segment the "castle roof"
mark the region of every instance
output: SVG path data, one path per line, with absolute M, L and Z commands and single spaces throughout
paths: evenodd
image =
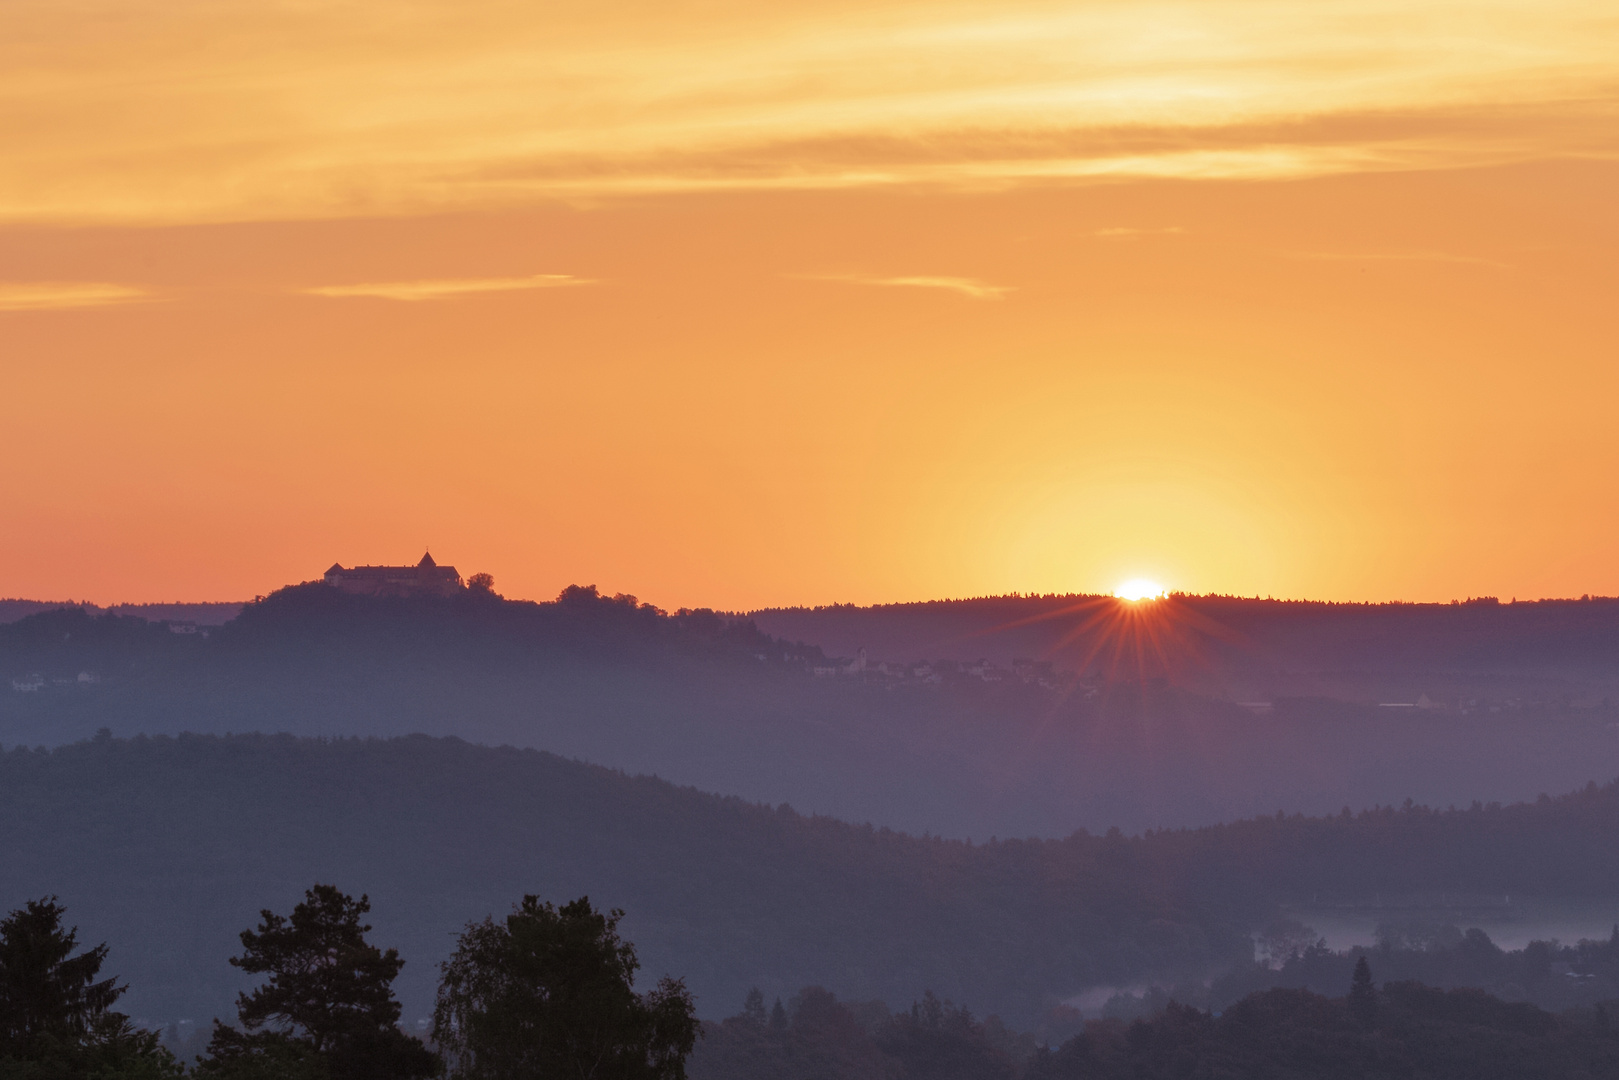
M 429 554 L 425 554 L 417 565 L 391 566 L 377 566 L 363 565 L 346 568 L 340 563 L 335 563 L 325 576 L 326 582 L 348 592 L 376 596 L 408 596 L 424 594 L 447 596 L 454 595 L 464 587 L 454 566 L 439 566 Z

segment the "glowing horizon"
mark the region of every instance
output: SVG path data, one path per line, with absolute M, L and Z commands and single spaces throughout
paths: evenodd
M 1166 589 L 1157 582 L 1142 578 L 1133 578 L 1122 582 L 1114 588 L 1112 595 L 1117 598 L 1132 602 L 1160 599 L 1166 595 Z
M 1219 599 L 1281 604 L 1316 604 L 1332 606 L 1450 606 L 1492 601 L 1501 605 L 1619 601 L 1619 593 L 1512 597 L 1486 595 L 1414 600 L 1391 597 L 1374 599 L 1313 596 L 1276 596 L 1215 591 L 1191 592 L 1163 587 L 1154 582 L 1131 580 L 1105 590 L 1078 589 L 1065 592 L 1014 592 L 952 595 L 948 594 L 871 598 L 854 606 L 876 607 L 1018 598 L 1071 598 L 1082 601 L 1123 600 L 1133 607 L 1142 601 L 1173 599 L 1187 601 Z M 72 594 L 52 595 L 3 595 L 0 599 L 112 608 L 126 606 L 246 603 L 269 592 L 247 596 L 150 596 L 132 600 Z M 695 605 L 722 612 L 741 615 L 770 609 L 827 607 L 855 603 L 838 597 L 808 597 L 793 603 L 762 604 L 749 607 L 729 607 L 692 601 L 684 604 L 670 604 L 653 595 L 637 593 L 633 582 L 621 582 L 601 586 L 603 595 L 626 593 L 667 611 Z M 494 588 L 505 599 L 526 602 L 548 602 L 556 599 L 556 594 L 534 595 L 509 591 L 497 577 Z M 265 584 L 267 591 L 316 581 L 318 577 Z M 581 580 L 567 579 L 566 588 L 586 584 Z M 1138 586 L 1148 590 L 1132 596 Z M 462 575 L 486 571 L 470 570 Z

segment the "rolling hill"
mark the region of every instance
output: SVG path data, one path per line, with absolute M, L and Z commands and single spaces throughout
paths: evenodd
M 110 943 L 109 969 L 129 981 L 131 1014 L 157 1024 L 227 1012 L 240 979 L 226 961 L 262 907 L 285 910 L 316 880 L 372 897 L 377 941 L 399 947 L 407 962 L 400 986 L 409 1019 L 426 1015 L 439 961 L 465 922 L 503 911 L 525 893 L 622 907 L 648 976 L 684 975 L 707 1018 L 731 1014 L 754 984 L 773 996 L 818 983 L 851 1000 L 881 999 L 902 1007 L 929 989 L 1020 1024 L 1086 988 L 1199 979 L 1249 963 L 1252 932 L 1288 905 L 1398 904 L 1401 897 L 1550 897 L 1610 901 L 1619 889 L 1619 784 L 1509 807 L 1379 809 L 1356 815 L 1265 817 L 1212 828 L 981 844 L 906 835 L 702 792 L 523 749 L 477 747 L 455 739 L 330 740 L 259 736 L 101 737 L 53 750 L 12 749 L 0 755 L 0 905 L 55 892 L 88 940 Z
M 671 613 L 581 587 L 541 605 L 470 593 L 446 599 L 380 600 L 351 596 L 318 584 L 279 590 L 208 634 L 175 634 L 166 623 L 70 608 L 39 613 L 0 628 L 1 745 L 63 745 L 106 727 L 116 735 L 262 731 L 325 736 L 429 734 L 539 749 L 757 800 L 913 832 L 963 837 L 1064 836 L 1078 827 L 1139 829 L 1201 825 L 1275 811 L 1322 813 L 1412 799 L 1438 805 L 1523 799 L 1619 775 L 1619 712 L 1599 701 L 1517 699 L 1509 706 L 1394 708 L 1328 698 L 1275 698 L 1257 709 L 1167 677 L 1111 678 L 1055 665 L 995 666 L 936 660 L 926 665 L 839 664 L 816 646 L 765 633 L 754 622 L 704 611 Z M 1594 630 L 1585 655 L 1600 657 L 1601 634 Z

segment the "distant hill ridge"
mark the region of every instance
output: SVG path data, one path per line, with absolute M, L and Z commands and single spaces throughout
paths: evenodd
M 141 618 L 152 622 L 169 621 L 194 623 L 200 626 L 219 626 L 235 618 L 244 606 L 241 602 L 194 602 L 119 604 L 105 606 L 73 601 L 52 602 L 0 597 L 0 625 L 12 623 L 29 616 L 65 608 L 81 608 L 89 612 Z
M 1176 594 L 1136 609 L 1169 629 L 1155 633 L 1155 645 L 1166 653 L 1168 674 L 1197 677 L 1200 669 L 1220 668 L 1247 674 L 1278 668 L 1313 671 L 1396 671 L 1501 669 L 1552 672 L 1619 684 L 1619 599 L 1602 597 L 1502 602 L 1491 596 L 1447 603 L 1355 603 Z M 1122 605 L 1112 597 L 1082 594 L 1009 595 L 858 606 L 845 604 L 760 609 L 740 615 L 719 614 L 728 621 L 749 621 L 765 636 L 813 645 L 830 657 L 853 658 L 863 650 L 873 661 L 988 660 L 1005 665 L 1021 658 L 1041 658 L 1082 669 L 1107 651 L 1102 639 L 1115 629 L 1107 614 Z M 0 625 L 65 607 L 146 619 L 222 626 L 253 607 L 253 603 L 159 603 L 110 605 L 0 598 Z M 311 585 L 286 587 L 271 594 L 272 607 L 298 606 L 289 598 L 308 594 Z M 555 602 L 506 601 L 530 612 L 553 606 Z
M 1547 663 L 1597 664 L 1608 670 L 1619 669 L 1619 598 L 1593 597 L 1502 602 L 1492 596 L 1448 603 L 1353 603 L 1176 594 L 1134 607 L 1142 616 L 1177 629 L 1162 640 L 1168 646 L 1194 644 L 1214 651 L 1222 662 L 1256 666 L 1279 659 L 1347 668 L 1376 664 L 1410 667 L 1439 663 Z M 1056 656 L 1077 661 L 1094 648 L 1094 639 L 1111 627 L 1105 613 L 1122 605 L 1109 595 L 1013 595 L 863 606 L 841 605 L 757 609 L 747 614 L 765 633 L 813 642 L 834 655 L 849 655 L 862 646 L 872 655 L 896 660 L 987 657 L 1007 663 L 1015 656 Z
M 1139 829 L 1210 823 L 1280 809 L 1318 813 L 1373 803 L 1511 801 L 1619 775 L 1619 713 L 1587 676 L 1489 674 L 1469 682 L 1444 669 L 1343 675 L 1347 702 L 1319 687 L 1256 698 L 1241 684 L 1200 684 L 1252 670 L 1212 662 L 1185 679 L 1074 678 L 972 664 L 912 669 L 836 663 L 819 647 L 737 616 L 701 610 L 664 612 L 630 597 L 573 586 L 551 602 L 508 601 L 480 589 L 445 597 L 373 598 L 314 583 L 276 591 L 205 637 L 139 619 L 72 608 L 40 613 L 0 627 L 0 745 L 62 745 L 107 728 L 117 735 L 260 731 L 312 735 L 453 735 L 476 743 L 531 747 L 740 796 L 912 831 L 962 837 L 1065 835 L 1077 827 Z M 1409 708 L 1425 696 L 1444 708 Z M 1572 604 L 1598 613 L 1611 604 Z

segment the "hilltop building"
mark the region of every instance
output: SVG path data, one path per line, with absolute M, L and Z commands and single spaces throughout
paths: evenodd
M 429 552 L 414 566 L 361 566 L 345 568 L 337 562 L 324 574 L 324 581 L 328 584 L 354 594 L 383 597 L 429 595 L 450 596 L 463 588 L 461 577 L 453 566 L 437 566 Z

